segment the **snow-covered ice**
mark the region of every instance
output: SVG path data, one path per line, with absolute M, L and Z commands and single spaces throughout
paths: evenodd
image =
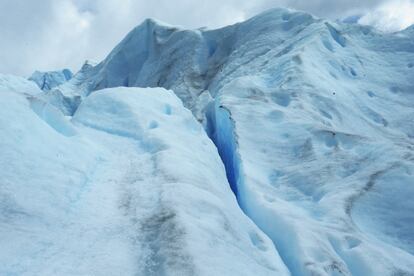
M 47 91 L 66 82 L 72 78 L 73 74 L 69 69 L 64 69 L 60 71 L 55 71 L 45 72 L 35 71 L 29 79 L 29 80 L 33 81 L 38 85 L 41 90 Z
M 64 116 L 58 109 L 34 96 L 16 93 L 13 88 L 0 86 L 1 103 L 0 126 L 2 138 L 0 145 L 1 186 L 0 221 L 0 275 L 138 275 L 224 275 L 228 274 L 249 275 L 256 273 L 263 275 L 288 274 L 272 243 L 240 210 L 226 180 L 225 171 L 216 149 L 200 125 L 172 92 L 162 89 L 117 88 L 100 91 L 85 99 L 71 120 Z M 28 86 L 27 80 L 15 78 L 18 88 Z
M 413 27 L 397 33 L 385 34 L 367 26 L 327 21 L 305 13 L 284 9 L 273 9 L 238 24 L 215 30 L 186 30 L 149 19 L 136 28 L 98 65 L 87 63 L 70 80 L 46 92 L 17 77 L 0 76 L 0 100 L 5 108 L 0 109 L 1 190 L 1 243 L 6 245 L 0 254 L 1 270 L 20 274 L 111 274 L 170 275 L 414 275 L 414 43 Z M 150 89 L 125 87 L 164 87 Z

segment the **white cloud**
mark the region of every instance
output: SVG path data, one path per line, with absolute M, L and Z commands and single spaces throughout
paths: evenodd
M 71 0 L 64 0 L 56 1 L 52 0 L 32 1 L 26 1 L 20 0 L 10 1 L 0 1 L 0 72 L 27 75 L 36 69 L 45 70 L 68 66 L 73 66 L 75 62 L 79 63 L 87 53 L 90 46 L 88 39 L 89 34 L 91 31 L 90 25 L 91 15 L 87 12 L 80 12 Z
M 380 6 L 376 9 L 368 13 L 359 20 L 359 23 L 367 25 L 372 25 L 381 30 L 388 32 L 392 32 L 401 30 L 406 28 L 414 23 L 414 0 L 393 0 L 395 1 L 390 1 Z
M 101 61 L 117 43 L 134 27 L 148 17 L 152 17 L 171 24 L 183 26 L 187 28 L 196 28 L 204 26 L 215 28 L 241 21 L 259 12 L 269 8 L 281 6 L 307 11 L 319 16 L 335 19 L 356 13 L 360 14 L 379 9 L 386 0 L 269 0 L 212 0 L 208 1 L 182 0 L 156 0 L 152 1 L 140 0 L 41 0 L 34 1 L 19 0 L 0 0 L 0 73 L 10 73 L 29 76 L 34 70 L 51 70 L 66 67 L 76 71 L 86 59 Z M 384 12 L 394 12 L 391 8 L 386 8 Z M 371 20 L 369 24 L 378 24 Z

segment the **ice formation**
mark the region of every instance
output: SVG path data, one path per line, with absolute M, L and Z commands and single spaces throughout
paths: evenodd
M 149 19 L 131 31 L 101 63 L 94 65 L 87 63 L 68 81 L 44 92 L 28 81 L 10 76 L 0 76 L 1 126 L 1 227 L 0 274 L 47 275 L 136 275 L 414 275 L 414 29 L 385 34 L 367 26 L 327 21 L 305 13 L 284 9 L 273 9 L 238 24 L 215 30 L 186 30 Z
M 29 80 L 33 81 L 38 85 L 40 89 L 45 90 L 51 90 L 51 89 L 60 85 L 71 79 L 73 75 L 71 71 L 68 69 L 64 69 L 60 71 L 43 72 L 37 71 L 33 73 Z

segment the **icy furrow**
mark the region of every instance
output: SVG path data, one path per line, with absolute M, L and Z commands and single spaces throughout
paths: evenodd
M 173 92 L 162 89 L 115 88 L 97 92 L 85 99 L 69 121 L 51 105 L 35 97 L 15 92 L 22 88 L 33 88 L 27 83 L 21 84 L 22 79 L 16 79 L 17 84 L 0 87 L 0 102 L 4 108 L 0 110 L 0 129 L 4 138 L 0 142 L 1 157 L 0 208 L 0 274 L 9 275 L 249 275 L 256 273 L 263 275 L 289 275 L 288 271 L 280 259 L 272 243 L 240 210 L 227 182 L 224 168 L 214 146 L 190 111 L 185 109 Z M 11 125 L 9 120 L 14 114 L 20 114 Z
M 15 87 L 5 78 L 0 77 L 0 83 L 12 90 L 32 95 L 30 104 L 16 100 L 21 108 L 0 116 L 0 121 L 13 135 L 2 148 L 6 156 L 17 156 L 14 161 L 2 160 L 6 179 L 4 217 L 29 213 L 12 200 L 24 202 L 13 188 L 14 175 L 25 175 L 34 166 L 26 160 L 36 160 L 44 174 L 23 178 L 19 183 L 42 179 L 47 169 L 59 192 L 63 183 L 70 183 L 70 198 L 76 203 L 94 177 L 96 153 L 88 151 L 88 145 L 95 145 L 103 151 L 119 146 L 83 133 L 84 126 L 98 130 L 109 137 L 139 141 L 138 148 L 154 158 L 146 163 L 156 165 L 157 177 L 143 175 L 162 188 L 155 191 L 155 206 L 148 203 L 147 224 L 142 230 L 149 244 L 148 251 L 155 262 L 147 271 L 176 271 L 163 266 L 168 255 L 158 244 L 158 240 L 172 241 L 169 234 L 158 229 L 181 227 L 176 237 L 187 241 L 183 255 L 191 257 L 191 272 L 198 274 L 286 274 L 301 275 L 408 275 L 414 274 L 413 205 L 414 146 L 413 79 L 414 42 L 412 28 L 394 34 L 383 34 L 369 27 L 330 22 L 305 13 L 275 8 L 238 24 L 215 30 L 185 30 L 148 20 L 133 30 L 102 62 L 95 66 L 87 64 L 68 82 L 39 96 L 26 84 Z M 122 88 L 116 90 L 123 99 L 111 92 L 104 97 L 97 90 L 116 86 L 164 87 L 172 90 L 204 125 L 217 146 L 222 162 L 205 134 L 174 97 L 161 105 L 154 104 L 162 94 L 141 103 Z M 16 121 L 14 126 L 6 121 L 18 113 L 37 126 L 26 132 L 24 122 Z M 231 190 L 236 194 L 240 208 L 274 241 L 277 251 L 266 236 L 242 216 Z M 74 115 L 75 129 L 55 108 L 67 115 Z M 70 157 L 70 162 L 55 161 L 54 153 Z M 61 178 L 62 167 L 74 175 L 68 180 Z M 43 141 L 54 141 L 60 146 L 45 147 Z M 140 185 L 150 191 L 153 187 L 143 179 Z M 17 148 L 15 141 L 31 147 Z M 80 155 L 75 156 L 68 148 Z
M 257 217 L 258 214 L 248 214 L 244 206 L 254 204 L 254 194 L 245 193 L 242 163 L 238 152 L 237 137 L 235 129 L 236 126 L 229 110 L 218 101 L 214 101 L 209 107 L 206 113 L 206 121 L 207 119 L 206 131 L 216 146 L 225 167 L 228 180 L 231 188 L 236 197 L 241 210 L 272 240 L 280 256 L 292 275 L 298 275 L 297 269 L 292 262 L 291 258 L 296 258 L 291 255 L 287 255 L 289 251 L 288 248 L 284 248 L 279 241 L 286 237 L 280 232 L 290 232 L 281 225 L 277 228 L 278 223 L 275 221 L 275 217 L 271 215 L 267 216 L 266 211 L 262 206 L 258 206 L 258 212 L 260 212 L 260 217 Z M 269 223 L 266 218 L 272 218 L 273 222 Z

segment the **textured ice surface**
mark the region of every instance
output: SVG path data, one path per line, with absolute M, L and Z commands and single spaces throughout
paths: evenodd
M 7 275 L 251 275 L 255 273 L 262 275 L 289 275 L 272 243 L 240 210 L 226 180 L 225 171 L 215 147 L 200 125 L 172 92 L 162 89 L 119 88 L 100 91 L 90 96 L 82 103 L 71 120 L 52 105 L 34 96 L 20 94 L 14 91 L 26 86 L 28 81 L 14 78 L 16 89 L 0 86 L 0 128 L 1 132 L 0 149 L 0 245 L 0 275 Z
M 42 93 L 42 92 L 34 82 L 26 80 L 26 79 L 17 76 L 0 74 L 0 92 L 4 93 L 9 92 L 19 93 L 25 95 L 29 96 L 30 95 L 38 95 Z M 5 102 L 8 99 L 4 99 Z M 2 92 L 5 91 L 7 92 Z
M 34 72 L 30 78 L 28 79 L 35 82 L 39 87 L 41 89 L 45 91 L 50 90 L 55 87 L 60 85 L 71 79 L 73 75 L 71 71 L 68 69 L 64 69 L 60 71 L 41 72 L 39 71 Z
M 125 168 L 140 168 L 144 173 L 130 169 L 143 184 L 144 190 L 134 187 L 135 176 L 120 182 L 133 187 L 125 190 L 134 198 L 123 205 L 132 206 L 138 226 L 143 220 L 149 225 L 134 232 L 137 248 L 147 248 L 150 255 L 127 251 L 118 268 L 138 266 L 143 274 L 181 273 L 218 275 L 263 274 L 281 275 L 287 271 L 293 275 L 414 275 L 414 85 L 414 34 L 412 27 L 398 33 L 384 34 L 366 26 L 330 22 L 304 13 L 276 8 L 239 24 L 216 30 L 186 30 L 148 20 L 136 28 L 98 65 L 87 64 L 69 81 L 29 102 L 31 113 L 66 142 L 55 142 L 74 159 L 53 170 L 60 163 L 50 161 L 48 144 L 41 162 L 26 162 L 48 168 L 59 177 L 65 176 L 61 172 L 73 167 L 79 173 L 99 162 L 93 158 L 109 160 L 91 180 L 104 183 L 124 175 Z M 222 165 L 211 142 L 197 123 L 168 91 L 161 97 L 159 89 L 145 91 L 145 97 L 139 97 L 125 89 L 96 91 L 105 88 L 118 86 L 161 87 L 172 89 L 200 122 L 216 145 L 226 169 L 227 183 Z M 29 129 L 26 135 L 21 129 L 6 148 L 17 148 L 16 137 L 39 143 L 51 140 Z M 267 238 L 242 216 L 231 191 L 236 195 L 240 207 L 273 242 L 275 250 Z M 97 220 L 120 219 L 114 208 L 106 207 Z M 162 231 L 181 229 L 174 223 L 159 223 L 172 216 L 187 230 L 170 235 Z M 164 240 L 186 240 L 188 245 L 161 246 L 157 241 Z M 93 249 L 90 254 L 107 269 L 107 255 L 97 256 Z M 1 157 L 6 166 L 21 168 L 22 163 Z M 58 111 L 74 117 L 69 123 L 54 115 Z M 28 178 L 17 183 L 27 184 L 29 179 L 36 179 L 30 169 L 24 168 Z M 215 207 L 204 207 L 204 200 L 210 201 L 210 195 L 217 200 Z M 163 208 L 182 211 L 187 215 L 172 215 Z M 103 238 L 108 233 L 118 233 L 111 228 L 97 235 Z M 199 190 L 204 184 L 209 187 L 207 194 Z M 95 212 L 102 205 L 93 205 L 89 212 Z M 54 204 L 73 205 L 57 199 Z M 67 258 L 78 258 L 77 254 L 66 253 Z M 147 260 L 140 264 L 127 258 Z M 11 154 L 17 161 L 25 155 Z M 37 153 L 25 160 L 38 160 Z M 42 182 L 45 187 L 53 187 L 52 182 Z M 174 262 L 166 257 L 175 252 Z M 18 110 L 5 114 L 2 119 L 9 117 Z M 74 178 L 71 187 L 80 182 Z M 5 126 L 11 127 L 10 121 L 4 121 Z M 9 235 L 4 240 L 8 240 L 17 235 Z M 41 213 L 38 218 L 49 218 Z
M 99 88 L 118 86 L 161 86 L 173 90 L 205 125 L 209 134 L 217 145 L 227 169 L 227 176 L 242 208 L 274 242 L 281 257 L 293 275 L 311 274 L 324 275 L 389 275 L 414 273 L 413 239 L 414 202 L 408 199 L 413 195 L 414 176 L 413 151 L 414 124 L 414 87 L 413 83 L 414 37 L 410 29 L 394 34 L 383 34 L 369 27 L 352 24 L 333 23 L 304 13 L 281 9 L 276 9 L 261 14 L 245 22 L 217 30 L 187 30 L 158 24 L 149 19 L 131 32 L 109 55 L 103 62 L 90 69 L 91 75 L 81 86 L 85 95 Z

